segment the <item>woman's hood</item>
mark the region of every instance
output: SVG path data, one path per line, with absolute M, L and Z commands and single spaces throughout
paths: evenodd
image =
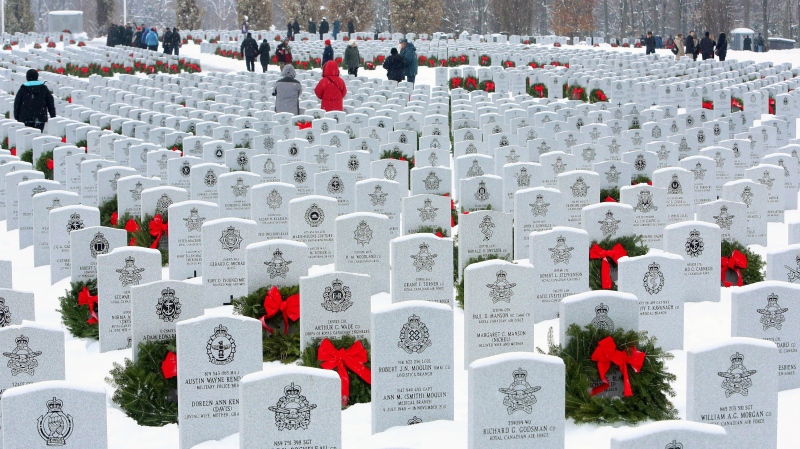
M 336 76 L 340 75 L 338 64 L 334 61 L 327 61 L 323 69 L 323 76 L 327 77 Z
M 281 75 L 285 77 L 289 77 L 293 79 L 296 77 L 296 72 L 294 68 L 291 64 L 286 64 L 288 65 L 285 65 L 281 72 Z

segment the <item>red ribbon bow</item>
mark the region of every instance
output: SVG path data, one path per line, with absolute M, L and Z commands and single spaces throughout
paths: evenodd
M 125 230 L 129 233 L 131 233 L 138 232 L 140 229 L 137 223 L 132 219 L 130 219 L 126 222 L 125 226 Z M 136 245 L 136 241 L 135 237 L 132 237 L 129 243 L 129 246 L 134 246 Z
M 118 222 L 118 212 L 113 212 L 110 218 L 110 224 L 113 226 L 117 226 Z
M 161 364 L 161 370 L 163 375 L 165 379 L 169 379 L 177 376 L 177 357 L 175 353 L 170 350 L 166 355 L 164 359 Z
M 572 94 L 571 99 L 580 99 L 584 91 L 584 89 L 579 87 L 573 87 L 572 90 Z
M 300 130 L 310 128 L 312 127 L 312 123 L 310 122 L 299 122 L 296 124 Z
M 151 236 L 155 237 L 155 239 L 149 248 L 157 249 L 161 238 L 163 234 L 168 234 L 168 225 L 163 220 L 162 216 L 158 214 L 149 222 L 149 232 Z
M 617 202 L 614 198 L 609 195 L 609 197 L 608 195 L 604 201 L 605 202 Z
M 538 84 L 537 84 L 533 86 L 534 90 L 539 94 L 539 98 L 544 98 L 544 85 Z
M 436 231 L 435 234 L 437 237 L 442 238 L 444 237 L 442 233 L 440 231 Z
M 366 382 L 371 385 L 371 370 L 363 365 L 368 361 L 367 353 L 360 341 L 356 341 L 349 349 L 336 349 L 329 339 L 327 338 L 322 341 L 318 350 L 317 358 L 321 363 L 321 368 L 326 369 L 337 370 L 341 380 L 342 405 L 346 406 L 349 400 L 350 382 L 347 369 L 353 372 Z
M 13 156 L 16 156 L 17 154 L 16 148 L 14 147 L 13 146 L 10 150 L 10 154 Z
M 599 101 L 607 101 L 607 97 L 602 90 L 598 90 L 596 93 L 597 97 Z
M 95 306 L 98 302 L 98 296 L 92 296 L 88 288 L 85 285 L 78 295 L 78 304 L 88 306 L 90 311 L 90 316 L 87 320 L 87 324 L 94 325 L 98 323 L 98 318 L 97 314 L 95 310 Z
M 624 393 L 624 397 L 633 396 L 627 367 L 630 365 L 637 374 L 641 370 L 646 354 L 633 347 L 630 354 L 625 351 L 617 350 L 613 338 L 609 336 L 600 341 L 597 347 L 591 357 L 591 360 L 597 362 L 598 366 L 598 370 L 602 384 L 592 389 L 591 394 L 596 395 L 604 391 L 610 387 L 606 375 L 612 363 L 618 366 L 623 376 Z
M 54 166 L 54 162 L 53 159 L 47 159 L 46 164 L 46 168 L 47 166 L 48 170 L 53 170 Z
M 280 312 L 284 322 L 284 334 L 288 334 L 289 330 L 289 320 L 296 321 L 300 318 L 300 297 L 298 293 L 290 296 L 284 301 L 277 286 L 273 286 L 268 292 L 265 297 L 263 305 L 266 313 L 260 320 L 264 329 L 271 334 L 274 333 L 274 329 L 267 325 L 265 320 L 274 316 Z
M 728 269 L 732 270 L 736 273 L 738 278 L 737 282 L 737 286 L 743 286 L 743 277 L 740 269 L 747 269 L 747 259 L 745 255 L 737 250 L 734 249 L 730 257 L 721 257 L 721 280 L 725 288 L 734 285 L 730 282 L 726 281 L 726 274 Z
M 623 246 L 618 242 L 611 250 L 605 250 L 597 244 L 595 244 L 591 247 L 589 257 L 591 260 L 598 259 L 602 259 L 601 270 L 601 283 L 602 289 L 611 289 L 613 285 L 610 273 L 611 268 L 609 259 L 614 261 L 616 263 L 620 257 L 627 256 L 627 252 Z

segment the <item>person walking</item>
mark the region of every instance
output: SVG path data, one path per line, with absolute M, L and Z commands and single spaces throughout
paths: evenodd
M 335 18 L 333 24 L 333 32 L 332 32 L 334 40 L 336 40 L 339 33 L 340 33 L 341 29 L 341 24 L 338 18 Z
M 352 40 L 349 45 L 346 49 L 344 53 L 344 62 L 348 70 L 348 74 L 356 76 L 359 68 L 361 64 L 361 60 L 359 51 L 356 45 L 356 40 Z
M 387 73 L 387 79 L 399 82 L 404 80 L 404 59 L 399 54 L 396 48 L 392 48 L 389 57 L 384 60 L 383 66 Z
M 299 23 L 297 19 L 295 19 L 295 20 L 292 27 L 293 27 L 293 34 L 292 32 L 293 39 L 296 38 L 297 35 L 300 31 L 300 27 Z
M 308 32 L 311 34 L 316 34 L 316 25 L 312 18 L 309 18 L 308 25 Z
M 43 131 L 49 115 L 50 119 L 56 117 L 56 113 L 53 95 L 47 87 L 44 82 L 37 81 L 39 73 L 34 69 L 29 69 L 26 73 L 26 82 L 17 91 L 14 102 L 14 117 L 17 121 L 22 123 L 27 127 L 35 128 Z
M 315 94 L 321 101 L 321 108 L 327 112 L 334 111 L 343 111 L 343 100 L 347 92 L 346 86 L 344 80 L 340 77 L 339 68 L 335 61 L 329 61 L 323 67 L 323 76 L 315 88 Z
M 302 84 L 295 79 L 296 73 L 293 66 L 290 64 L 283 67 L 281 71 L 282 78 L 278 80 L 275 84 L 272 95 L 276 97 L 275 104 L 275 113 L 288 112 L 298 116 L 300 114 L 299 105 L 299 98 L 302 92 Z
M 113 47 L 116 45 L 117 33 L 117 29 L 116 25 L 112 23 L 109 28 L 108 31 L 106 42 L 106 46 Z
M 355 31 L 355 28 L 353 23 L 351 19 L 348 23 L 347 28 L 348 26 L 348 39 L 352 39 L 352 35 Z
M 685 52 L 683 35 L 680 32 L 676 37 L 674 41 L 674 48 L 678 51 L 673 51 L 676 57 L 676 61 L 681 59 L 681 57 L 685 56 Z
M 143 43 L 142 36 L 143 36 L 143 32 L 141 28 L 137 28 L 137 30 L 134 35 L 132 43 L 132 46 L 136 48 L 142 47 Z
M 182 38 L 177 28 L 178 27 L 173 27 L 172 31 L 171 40 L 171 44 L 172 54 L 178 56 L 180 48 L 183 45 Z
M 690 32 L 686 39 L 685 44 L 685 51 L 686 55 L 690 55 L 696 61 L 697 53 L 697 49 L 699 46 L 697 40 L 695 36 L 694 31 L 690 31 Z
M 322 40 L 323 39 L 325 34 L 329 32 L 329 24 L 326 18 L 324 16 L 323 18 L 319 25 L 319 30 L 320 40 Z
M 415 46 L 406 39 L 404 38 L 400 40 L 400 54 L 404 61 L 404 74 L 408 82 L 413 84 L 418 71 L 418 64 L 416 50 Z
M 261 66 L 262 66 L 263 73 L 267 73 L 268 67 L 270 60 L 270 53 L 269 55 L 271 49 L 268 41 L 265 37 L 260 45 L 258 51 Z
M 245 39 L 242 42 L 240 48 L 240 53 L 245 57 L 247 70 L 250 72 L 255 72 L 255 60 L 258 55 L 258 43 L 252 38 L 252 34 L 248 32 Z
M 716 44 L 716 54 L 719 58 L 719 61 L 725 61 L 728 47 L 726 33 L 720 33 L 718 40 Z
M 126 25 L 124 31 L 122 42 L 121 44 L 125 46 L 130 46 L 132 42 L 133 36 L 134 34 L 131 25 Z
M 752 51 L 752 40 L 749 35 L 746 35 L 746 36 L 743 42 L 743 50 L 746 51 Z
M 154 26 L 154 28 L 150 29 L 147 34 L 145 38 L 146 44 L 148 49 L 152 51 L 158 51 L 159 38 L 156 30 Z
M 243 21 L 241 26 L 241 30 L 242 34 L 246 34 L 250 31 L 249 30 L 248 16 L 244 16 Z
M 287 37 L 276 49 L 276 53 L 275 53 L 277 61 L 281 70 L 283 70 L 286 64 L 291 64 L 292 58 L 291 53 L 291 49 L 289 45 L 289 40 Z
M 759 34 L 755 41 L 755 47 L 757 52 L 763 52 L 764 50 L 764 41 L 763 37 L 761 33 L 759 33 Z
M 148 48 L 146 40 L 147 35 L 150 31 L 149 28 L 142 24 L 141 46 L 142 49 L 146 49 Z
M 163 35 L 162 34 L 162 39 L 163 53 L 169 55 L 171 54 L 172 38 L 172 31 L 167 27 Z
M 329 40 L 325 40 L 325 45 L 322 58 L 321 65 L 323 69 L 328 61 L 333 61 L 334 57 L 334 53 L 331 45 L 331 41 Z
M 648 31 L 647 36 L 645 40 L 646 51 L 646 55 L 653 54 L 655 54 L 656 41 L 654 35 L 653 37 L 652 31 Z
M 290 21 L 288 22 L 287 23 L 287 36 L 286 34 L 287 39 L 291 40 L 293 37 L 293 29 L 292 22 Z
M 714 48 L 715 44 L 713 40 L 709 36 L 710 34 L 707 30 L 700 42 L 700 51 L 703 60 L 714 59 Z

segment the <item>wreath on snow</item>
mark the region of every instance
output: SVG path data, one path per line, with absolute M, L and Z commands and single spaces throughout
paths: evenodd
M 39 159 L 37 160 L 35 165 L 35 169 L 41 171 L 44 175 L 46 180 L 53 180 L 53 170 L 54 166 L 53 155 L 53 151 L 51 150 L 40 155 Z
M 359 340 L 349 334 L 338 338 L 316 339 L 305 348 L 298 363 L 299 365 L 324 369 L 329 369 L 337 371 L 342 382 L 342 408 L 346 408 L 355 404 L 371 402 L 371 355 L 369 342 L 365 340 Z M 349 360 L 349 364 L 337 356 L 340 350 L 345 350 Z
M 70 284 L 70 289 L 66 290 L 64 295 L 59 297 L 59 301 L 60 307 L 58 311 L 61 315 L 61 320 L 71 335 L 77 338 L 87 338 L 95 340 L 99 340 L 99 318 L 97 314 L 98 310 L 97 279 L 92 279 L 85 282 L 74 282 Z
M 549 91 L 547 87 L 544 83 L 535 83 L 529 87 L 528 93 L 534 98 L 549 98 Z
M 115 389 L 112 399 L 128 416 L 143 426 L 158 427 L 178 423 L 177 369 L 176 338 L 167 340 L 142 342 L 138 345 L 139 350 L 136 362 L 127 357 L 122 364 L 116 362 L 105 381 Z
M 761 256 L 751 251 L 744 245 L 736 241 L 722 240 L 721 245 L 721 286 L 725 287 L 750 285 L 764 280 L 764 275 L 765 263 Z
M 565 415 L 579 424 L 586 423 L 605 425 L 612 423 L 634 424 L 648 420 L 656 421 L 678 419 L 678 412 L 669 400 L 676 395 L 671 385 L 678 378 L 665 370 L 665 361 L 672 359 L 673 355 L 656 346 L 656 338 L 647 336 L 647 332 L 640 332 L 617 329 L 611 332 L 596 329 L 590 325 L 582 329 L 576 324 L 571 324 L 565 334 L 571 338 L 565 347 L 554 343 L 552 327 L 548 335 L 548 354 L 559 357 L 564 361 L 566 376 Z M 607 376 L 622 374 L 624 390 L 622 398 L 598 395 L 608 387 Z M 537 348 L 540 353 L 545 352 Z
M 138 217 L 134 218 L 129 214 L 125 214 L 121 217 L 116 217 L 116 212 L 112 212 L 109 222 L 112 226 L 121 229 L 125 229 L 128 233 L 129 242 L 128 246 L 135 246 L 154 249 L 161 251 L 162 266 L 168 266 L 169 262 L 169 252 L 167 239 L 168 229 L 168 218 L 167 214 L 162 215 L 157 213 L 154 217 L 146 214 L 143 220 Z M 104 203 L 106 213 L 109 206 Z M 101 210 L 101 221 L 103 218 L 103 210 Z M 112 223 L 116 220 L 116 224 Z
M 263 361 L 279 361 L 285 364 L 291 363 L 301 357 L 300 346 L 300 325 L 299 285 L 280 288 L 275 286 L 269 287 L 263 287 L 248 295 L 237 298 L 232 301 L 234 313 L 260 320 L 262 324 Z
M 624 256 L 635 257 L 645 255 L 649 250 L 647 246 L 643 244 L 641 235 L 631 235 L 617 238 L 607 238 L 601 242 L 593 241 L 590 247 L 589 256 L 590 261 L 589 266 L 589 283 L 591 290 L 617 290 L 616 279 L 617 262 L 619 258 Z

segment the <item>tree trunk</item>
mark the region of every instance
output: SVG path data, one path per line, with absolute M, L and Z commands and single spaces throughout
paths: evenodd
M 621 26 L 620 27 L 620 39 L 626 38 L 627 13 L 628 4 L 627 6 L 627 0 L 622 0 Z
M 768 22 L 768 10 L 769 0 L 762 0 L 762 21 L 763 33 L 764 47 L 764 51 L 766 51 L 768 46 L 769 29 Z
M 608 0 L 604 0 L 603 2 L 604 22 L 604 29 L 605 41 L 608 42 L 609 40 L 609 25 L 608 4 Z
M 751 6 L 750 4 L 750 0 L 744 0 L 743 2 L 744 16 L 744 23 L 743 27 L 750 28 L 750 10 Z
M 676 33 L 683 33 L 683 18 L 682 14 L 683 10 L 683 0 L 676 0 Z

